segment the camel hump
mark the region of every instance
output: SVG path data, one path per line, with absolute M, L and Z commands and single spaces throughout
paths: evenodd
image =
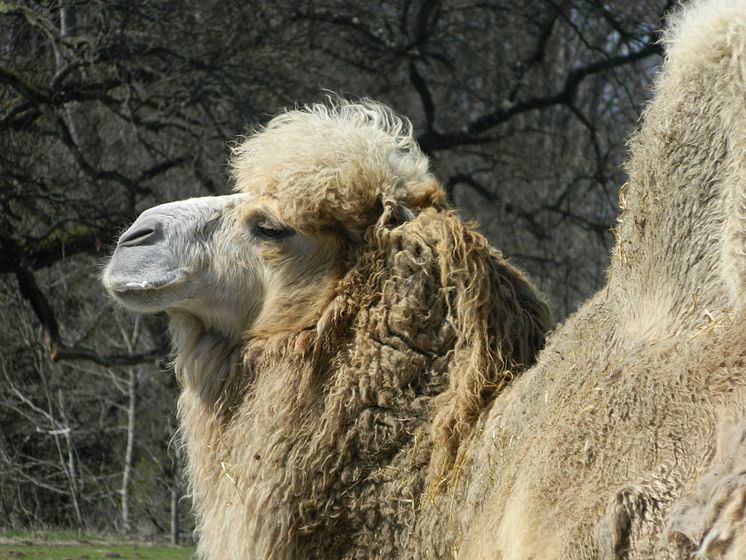
M 746 47 L 746 0 L 693 0 L 683 8 L 671 14 L 667 28 L 664 32 L 663 39 L 667 58 L 671 66 L 684 73 L 724 60 L 732 60 L 738 66 L 731 69 L 740 73 L 739 79 L 743 80 L 745 73 L 744 58 Z
M 693 89 L 701 87 L 711 89 L 707 94 L 721 112 L 720 125 L 727 130 L 724 182 L 724 229 L 721 239 L 721 273 L 734 303 L 741 304 L 746 296 L 746 94 L 746 0 L 696 0 L 674 15 L 664 38 L 667 53 L 669 72 Z
M 678 301 L 688 293 L 702 293 L 700 304 L 712 307 L 732 307 L 741 305 L 746 295 L 746 94 L 746 0 L 695 0 L 670 16 L 669 25 L 663 36 L 666 59 L 656 86 L 656 96 L 645 111 L 642 126 L 630 142 L 631 157 L 626 166 L 630 179 L 619 200 L 623 211 L 617 231 L 619 243 L 616 248 L 612 275 L 628 289 L 662 286 L 666 277 L 676 277 L 675 287 L 664 287 Z M 680 313 L 668 313 L 678 320 Z M 685 290 L 678 294 L 677 285 Z

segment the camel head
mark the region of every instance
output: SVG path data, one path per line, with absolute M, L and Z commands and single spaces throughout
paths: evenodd
M 232 340 L 310 327 L 333 296 L 334 288 L 353 252 L 365 243 L 365 234 L 385 210 L 392 220 L 405 221 L 426 206 L 442 206 L 443 193 L 429 174 L 427 160 L 413 140 L 408 125 L 383 107 L 373 103 L 356 105 L 344 103 L 335 108 L 319 105 L 307 111 L 291 111 L 274 118 L 266 128 L 234 148 L 233 166 L 238 194 L 198 198 L 164 204 L 146 210 L 120 238 L 115 251 L 103 274 L 103 282 L 108 292 L 123 306 L 137 312 L 167 311 L 173 318 L 189 315 L 208 329 Z
M 316 309 L 313 304 L 329 292 L 343 244 L 341 237 L 330 230 L 305 231 L 290 224 L 277 200 L 248 193 L 196 198 L 157 206 L 145 211 L 120 238 L 115 251 L 104 273 L 103 282 L 110 294 L 125 307 L 138 312 L 166 311 L 173 316 L 188 314 L 228 339 L 237 340 L 248 332 L 267 331 L 278 328 L 294 328 Z

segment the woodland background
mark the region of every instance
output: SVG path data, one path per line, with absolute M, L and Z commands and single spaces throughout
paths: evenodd
M 175 380 L 168 367 L 164 317 L 137 318 L 114 309 L 97 278 L 117 236 L 143 209 L 169 200 L 231 192 L 225 169 L 229 143 L 286 106 L 322 99 L 326 90 L 381 100 L 412 120 L 421 146 L 431 157 L 434 170 L 464 217 L 477 219 L 493 244 L 526 270 L 546 294 L 561 321 L 604 282 L 620 188 L 624 181 L 625 139 L 637 123 L 663 54 L 657 31 L 674 0 L 394 0 L 378 2 L 340 0 L 0 1 L 0 529 L 39 527 L 73 528 L 177 539 L 190 536 L 189 509 L 174 432 Z

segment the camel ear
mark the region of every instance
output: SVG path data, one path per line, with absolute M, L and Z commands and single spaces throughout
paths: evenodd
M 391 197 L 382 194 L 379 198 L 379 203 L 381 207 L 381 212 L 376 224 L 377 229 L 385 228 L 392 229 L 412 220 L 416 217 L 413 211 L 401 202 Z
M 432 207 L 441 210 L 446 208 L 445 193 L 435 180 L 431 180 L 416 185 L 401 189 L 400 196 L 393 196 L 389 194 L 378 194 L 377 201 L 378 219 L 376 223 L 376 229 L 385 228 L 390 230 L 407 222 L 414 220 L 421 210 Z

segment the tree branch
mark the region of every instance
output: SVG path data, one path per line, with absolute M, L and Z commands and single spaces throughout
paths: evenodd
M 98 170 L 87 160 L 74 139 L 67 125 L 59 115 L 56 120 L 60 140 L 66 146 L 80 168 L 83 171 L 94 181 L 103 180 L 113 180 L 121 185 L 130 192 L 143 195 L 148 194 L 152 194 L 152 190 L 147 187 L 142 187 L 138 183 L 116 171 L 110 170 Z
M 561 7 L 555 5 L 553 9 L 542 23 L 538 31 L 538 36 L 536 44 L 530 56 L 524 60 L 518 61 L 514 66 L 514 71 L 513 84 L 510 89 L 507 99 L 511 102 L 515 102 L 527 71 L 544 60 L 546 53 L 546 46 L 554 30 L 555 23 L 560 13 Z
M 34 275 L 16 244 L 7 232 L 3 231 L 0 237 L 0 244 L 5 254 L 12 257 L 11 265 L 14 270 L 21 296 L 29 302 L 42 327 L 44 342 L 50 355 L 51 360 L 55 362 L 63 360 L 85 360 L 109 367 L 114 366 L 134 365 L 153 362 L 166 357 L 167 353 L 163 348 L 157 348 L 144 352 L 102 355 L 93 349 L 65 344 L 61 337 L 59 325 L 52 307 L 37 283 Z
M 508 99 L 499 107 L 493 111 L 477 118 L 462 130 L 443 133 L 430 131 L 422 135 L 418 140 L 423 149 L 428 152 L 453 148 L 457 146 L 482 143 L 481 134 L 507 121 L 517 115 L 558 105 L 567 105 L 573 101 L 582 82 L 591 75 L 636 62 L 650 56 L 662 54 L 662 46 L 656 42 L 650 42 L 639 50 L 612 57 L 608 57 L 571 70 L 568 74 L 561 90 L 550 95 L 532 97 L 512 104 Z
M 36 270 L 50 266 L 68 256 L 80 253 L 91 253 L 95 254 L 106 244 L 115 237 L 120 228 L 113 224 L 106 223 L 99 225 L 79 225 L 70 230 L 58 230 L 42 239 L 31 241 L 26 241 L 22 244 L 16 244 L 16 255 L 8 248 L 7 243 L 0 244 L 0 274 L 15 273 L 16 269 L 14 263 L 18 258 L 18 253 L 30 270 Z
M 425 130 L 429 133 L 433 131 L 435 115 L 435 105 L 428 85 L 426 81 L 418 70 L 416 61 L 412 59 L 409 64 L 410 68 L 409 77 L 412 84 L 419 95 L 425 116 Z
M 314 10 L 308 10 L 298 9 L 290 20 L 305 20 L 331 24 L 346 27 L 366 37 L 381 46 L 388 46 L 385 42 L 377 33 L 364 23 L 357 17 L 342 14 L 322 8 Z
M 445 183 L 444 188 L 449 198 L 451 199 L 455 190 L 456 185 L 461 184 L 467 185 L 489 202 L 495 202 L 499 199 L 498 195 L 475 178 L 472 174 L 464 173 L 458 173 L 449 177 Z

